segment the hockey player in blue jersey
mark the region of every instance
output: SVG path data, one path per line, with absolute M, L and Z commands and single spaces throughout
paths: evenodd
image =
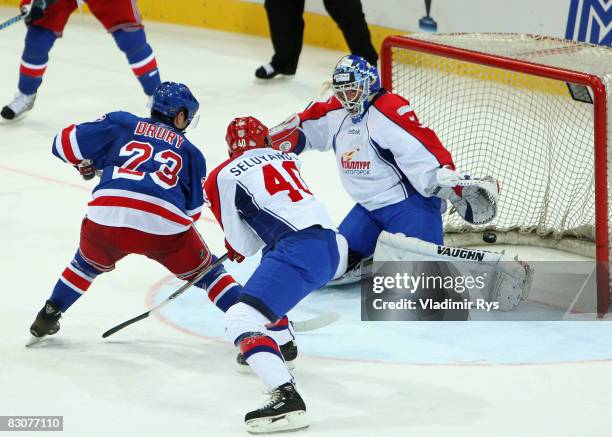
M 98 275 L 113 270 L 117 261 L 132 253 L 144 255 L 162 264 L 180 279 L 189 280 L 216 260 L 193 224 L 199 217 L 204 203 L 203 184 L 206 174 L 206 163 L 203 155 L 185 136 L 184 132 L 199 108 L 199 103 L 185 85 L 165 81 L 154 92 L 151 117 L 142 118 L 126 112 L 111 112 L 92 122 L 68 126 L 55 137 L 52 148 L 53 154 L 63 161 L 79 168 L 82 175 L 88 177 L 101 170 L 102 174 L 99 182 L 93 191 L 86 216 L 82 222 L 79 247 L 73 259 L 62 273 L 45 305 L 38 314 L 30 329 L 31 334 L 38 339 L 56 333 L 60 328 L 59 319 L 88 289 Z M 195 285 L 206 290 L 211 301 L 224 312 L 236 302 L 242 288 L 220 265 Z M 291 337 L 287 323 L 278 333 L 281 338 Z

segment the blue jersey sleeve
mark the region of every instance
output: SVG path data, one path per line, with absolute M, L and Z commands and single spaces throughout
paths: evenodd
M 52 153 L 57 157 L 65 162 L 75 165 L 79 164 L 84 160 L 91 160 L 95 163 L 103 157 L 110 147 L 119 127 L 120 113 L 109 113 L 92 122 L 88 122 L 76 125 L 73 124 L 65 128 L 57 134 L 53 142 Z
M 188 164 L 190 177 L 189 182 L 189 192 L 186 198 L 186 213 L 196 221 L 200 216 L 204 202 L 204 189 L 203 187 L 206 175 L 206 164 L 204 156 L 199 150 L 194 147 Z

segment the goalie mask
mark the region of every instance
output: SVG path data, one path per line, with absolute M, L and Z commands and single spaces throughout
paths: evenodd
M 228 152 L 230 157 L 237 153 L 242 153 L 247 150 L 270 147 L 271 144 L 267 127 L 254 117 L 240 117 L 233 119 L 227 127 L 226 140 L 228 147 Z
M 376 68 L 372 66 L 364 59 L 356 55 L 349 55 L 342 58 L 336 66 L 332 78 L 332 88 L 336 97 L 350 114 L 354 122 L 358 122 L 363 116 L 371 99 L 380 89 L 380 80 Z

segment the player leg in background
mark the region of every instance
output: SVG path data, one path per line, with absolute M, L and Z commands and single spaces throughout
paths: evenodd
M 277 343 L 267 333 L 266 325 L 279 319 L 311 292 L 321 287 L 335 275 L 340 259 L 335 232 L 317 227 L 311 227 L 282 238 L 263 257 L 260 265 L 247 282 L 237 304 L 232 306 L 226 313 L 226 336 L 241 351 L 249 365 L 271 392 L 270 400 L 261 408 L 247 413 L 245 420 L 249 432 L 271 432 L 298 429 L 308 426 L 305 416 L 306 407 L 295 387 L 293 377 L 286 365 Z
M 324 5 L 328 13 L 337 24 L 342 32 L 352 54 L 358 55 L 364 58 L 373 66 L 377 66 L 378 55 L 371 41 L 371 37 L 362 7 L 361 0 L 324 0 Z
M 88 0 L 87 2 L 94 16 L 103 24 L 107 31 L 111 33 L 118 47 L 126 56 L 131 69 L 141 85 L 145 94 L 151 96 L 161 81 L 156 59 L 152 47 L 148 44 L 140 15 L 135 0 Z
M 76 1 L 60 0 L 48 6 L 42 19 L 34 21 L 27 29 L 24 48 L 19 71 L 18 93 L 12 102 L 3 107 L 0 115 L 7 120 L 12 120 L 32 109 L 49 60 L 49 53 L 56 39 L 60 37 L 69 17 L 77 7 Z
M 294 75 L 296 71 L 302 47 L 304 27 L 303 13 L 304 11 L 305 0 L 265 0 L 264 6 L 267 14 L 274 52 L 271 63 L 260 66 L 255 72 L 255 77 L 262 79 L 270 79 L 279 74 L 288 75 Z

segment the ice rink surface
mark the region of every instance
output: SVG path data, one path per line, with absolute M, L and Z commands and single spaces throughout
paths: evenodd
M 90 17 L 75 15 L 51 53 L 51 60 L 34 109 L 27 117 L 13 124 L 1 123 L 0 185 L 3 289 L 0 316 L 0 415 L 64 415 L 64 436 L 243 436 L 243 414 L 261 404 L 263 385 L 254 377 L 234 372 L 234 349 L 222 341 L 222 317 L 199 290 L 190 290 L 159 316 L 134 325 L 103 342 L 103 331 L 160 301 L 180 284 L 158 265 L 139 256 L 127 257 L 114 272 L 100 276 L 87 294 L 63 317 L 61 333 L 35 348 L 25 349 L 29 325 L 77 247 L 79 227 L 93 184 L 82 181 L 73 169 L 50 155 L 51 142 L 57 131 L 69 124 L 95 119 L 103 113 L 119 109 L 145 114 L 145 97 L 111 37 Z M 296 377 L 308 407 L 312 427 L 303 435 L 322 436 L 597 436 L 611 433 L 612 328 L 608 322 L 552 323 L 483 322 L 473 323 L 359 322 L 359 292 L 352 289 L 324 290 L 308 297 L 291 315 L 296 321 L 334 309 L 343 317 L 331 327 L 298 337 L 301 350 Z M 210 169 L 225 159 L 224 137 L 226 125 L 236 115 L 255 115 L 271 126 L 304 107 L 320 88 L 341 53 L 305 47 L 297 77 L 264 83 L 254 81 L 253 70 L 271 56 L 271 46 L 266 39 L 168 25 L 148 24 L 148 37 L 156 53 L 163 79 L 187 82 L 201 102 L 200 125 L 187 136 L 205 152 Z M 303 176 L 338 223 L 352 205 L 342 190 L 331 155 L 304 154 Z M 9 102 L 15 90 L 24 29 L 18 24 L 1 32 L 0 103 Z M 223 235 L 208 213 L 197 226 L 217 254 L 223 250 Z M 228 266 L 243 279 L 254 266 L 253 260 L 242 266 Z M 13 16 L 14 10 L 0 7 L 0 18 Z

